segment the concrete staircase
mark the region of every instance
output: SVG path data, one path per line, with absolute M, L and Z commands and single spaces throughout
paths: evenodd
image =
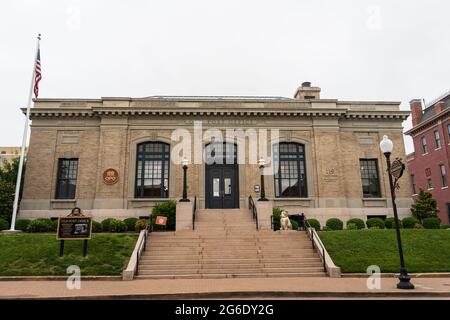
M 151 233 L 147 245 L 147 250 L 143 254 L 140 261 L 138 278 L 224 278 L 247 277 L 293 277 L 312 276 L 317 277 L 326 275 L 318 254 L 312 249 L 311 244 L 304 232 L 289 232 L 257 231 L 248 209 L 235 209 L 217 210 L 208 209 L 198 211 L 196 215 L 195 231 L 161 232 Z

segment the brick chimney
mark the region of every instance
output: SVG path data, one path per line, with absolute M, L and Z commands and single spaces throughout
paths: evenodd
M 320 87 L 312 87 L 310 82 L 303 82 L 301 86 L 297 90 L 294 96 L 295 99 L 304 100 L 309 100 L 320 99 L 320 95 L 321 89 Z
M 410 101 L 410 108 L 412 115 L 412 122 L 413 126 L 417 125 L 420 121 L 422 116 L 422 101 L 419 99 L 415 99 Z
M 445 109 L 445 101 L 441 101 L 437 102 L 434 106 L 435 112 L 435 114 L 437 114 L 441 112 Z

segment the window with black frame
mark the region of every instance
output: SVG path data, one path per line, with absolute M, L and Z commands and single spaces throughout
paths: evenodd
M 360 159 L 360 168 L 362 184 L 363 192 L 363 198 L 380 198 L 381 194 L 379 177 L 378 168 L 378 164 L 376 159 Z
M 305 148 L 303 144 L 293 143 L 282 143 L 273 146 L 273 154 L 275 170 L 274 178 L 275 188 L 275 197 L 292 197 L 305 198 L 308 196 L 307 189 L 306 169 L 305 160 Z
M 170 152 L 170 145 L 162 142 L 146 142 L 144 143 L 138 144 L 137 149 L 135 195 L 136 198 L 167 198 L 169 194 L 169 174 Z
M 55 199 L 75 199 L 76 191 L 77 177 L 78 163 L 78 159 L 59 159 L 58 164 L 57 181 Z

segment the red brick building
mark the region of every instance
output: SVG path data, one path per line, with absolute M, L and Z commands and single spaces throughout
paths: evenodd
M 432 193 L 437 202 L 442 223 L 449 223 L 450 217 L 450 190 L 449 190 L 450 178 L 450 91 L 444 95 L 432 102 L 423 110 L 422 105 L 422 101 L 418 99 L 412 100 L 410 104 L 412 115 L 412 121 L 413 127 L 405 133 L 409 135 L 413 138 L 414 148 L 415 152 L 407 156 L 407 165 L 410 176 L 412 194 L 415 199 L 421 188 Z

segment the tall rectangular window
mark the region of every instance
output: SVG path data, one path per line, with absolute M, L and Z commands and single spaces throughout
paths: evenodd
M 360 159 L 360 168 L 362 184 L 364 198 L 377 198 L 381 197 L 380 183 L 379 179 L 377 159 Z
M 433 189 L 433 185 L 432 180 L 433 179 L 429 178 L 428 177 L 427 182 L 428 189 Z
M 280 143 L 275 145 L 273 150 L 274 158 L 275 172 L 274 176 L 275 192 L 275 197 L 292 197 L 305 198 L 308 196 L 307 189 L 306 173 L 305 152 L 305 148 L 303 144 L 291 143 Z
M 428 149 L 426 137 L 422 137 L 421 139 L 423 154 L 427 154 L 428 153 Z
M 169 194 L 169 175 L 170 153 L 170 145 L 162 142 L 146 142 L 138 145 L 137 150 L 136 180 L 135 189 L 135 198 L 168 198 Z
M 446 173 L 446 169 L 444 165 L 442 164 L 438 166 L 440 167 L 441 180 L 441 183 L 443 188 L 448 186 L 447 178 Z
M 447 126 L 448 140 L 450 144 L 450 124 L 448 124 Z
M 436 149 L 437 149 L 441 148 L 441 144 L 440 137 L 438 130 L 435 130 L 434 132 L 435 148 Z
M 78 159 L 58 159 L 58 165 L 57 182 L 55 198 L 58 199 L 75 199 L 77 178 L 78 163 Z
M 416 195 L 417 193 L 417 189 L 415 175 L 411 175 L 411 179 L 412 187 L 413 195 Z

